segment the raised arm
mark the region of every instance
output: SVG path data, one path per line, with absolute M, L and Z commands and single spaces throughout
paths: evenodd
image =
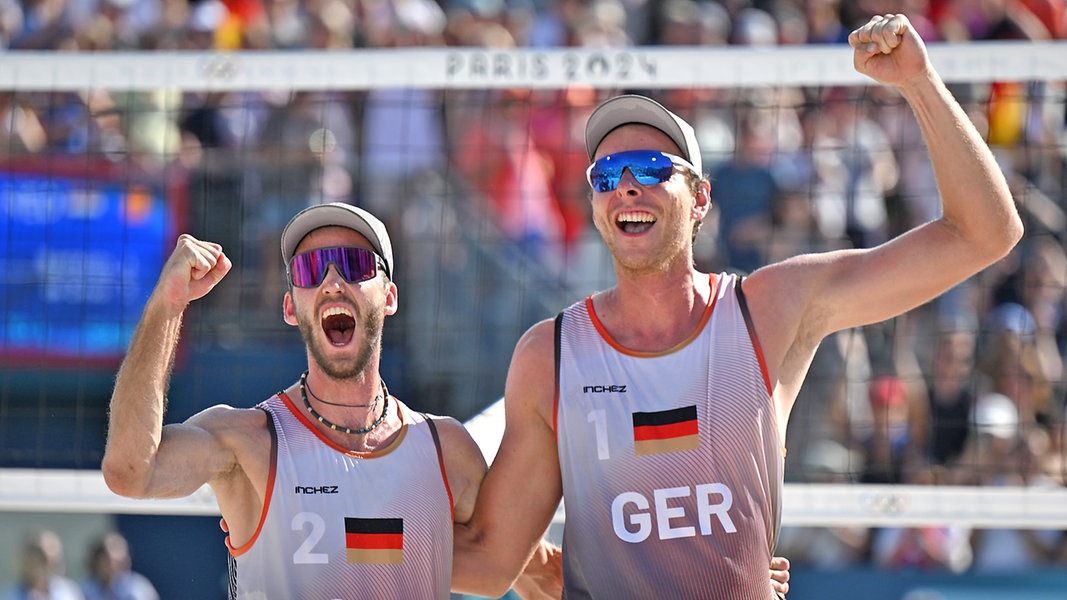
M 966 278 L 1006 255 L 1022 236 L 1023 227 L 1006 181 L 992 153 L 978 131 L 930 64 L 923 42 L 904 15 L 895 15 L 888 18 L 875 17 L 868 25 L 853 32 L 848 39 L 854 48 L 854 68 L 879 82 L 896 87 L 908 102 L 922 132 L 936 177 L 944 215 L 935 224 L 948 229 L 947 250 L 954 250 L 961 246 L 967 250 L 947 263 L 953 269 L 940 277 L 943 282 L 950 283 Z M 928 269 L 932 274 L 940 271 L 941 264 Z
M 930 300 L 1006 255 L 1022 236 L 1022 225 L 1005 179 L 987 145 L 931 65 L 924 44 L 903 14 L 875 18 L 849 36 L 856 69 L 878 82 L 895 87 L 909 103 L 922 132 L 936 176 L 943 215 L 873 249 L 853 250 L 797 257 L 760 269 L 745 281 L 745 290 L 780 406 L 786 416 L 817 345 L 826 335 L 843 329 L 878 322 L 903 313 Z
M 826 279 L 827 288 L 818 292 L 836 318 L 830 320 L 823 334 L 896 316 L 933 298 L 1006 255 L 1022 236 L 1022 225 L 1006 181 L 989 148 L 930 63 L 924 44 L 904 15 L 871 18 L 869 24 L 851 33 L 849 40 L 854 49 L 854 68 L 880 83 L 895 87 L 905 97 L 920 127 L 936 177 L 942 208 L 942 216 L 855 260 L 843 260 L 837 276 Z
M 178 497 L 190 494 L 206 483 L 211 475 L 233 462 L 232 453 L 222 452 L 215 437 L 196 424 L 197 417 L 186 424 L 163 426 L 167 390 L 184 312 L 189 303 L 207 294 L 230 270 L 231 264 L 219 245 L 198 240 L 184 233 L 179 237 L 175 250 L 165 264 L 156 287 L 148 301 L 117 376 L 110 404 L 108 436 L 102 467 L 103 474 L 110 489 L 120 495 L 132 497 Z M 199 421 L 208 421 L 210 412 L 199 417 Z
M 559 550 L 541 541 L 561 500 L 562 488 L 552 415 L 554 395 L 553 325 L 550 320 L 536 325 L 525 334 L 515 349 L 505 388 L 505 432 L 498 452 L 481 486 L 473 512 L 467 523 L 456 527 L 453 590 L 498 598 L 513 586 L 526 597 L 539 597 L 526 590 L 543 588 L 562 575 Z M 521 571 L 524 580 L 515 582 Z

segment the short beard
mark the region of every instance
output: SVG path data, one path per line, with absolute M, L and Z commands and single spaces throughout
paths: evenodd
M 361 321 L 360 314 L 355 315 L 357 331 L 353 332 L 354 338 L 358 344 L 359 338 L 363 341 L 356 356 L 350 360 L 330 360 L 324 351 L 322 339 L 315 336 L 314 327 L 322 327 L 317 319 L 312 323 L 298 320 L 298 326 L 305 344 L 318 367 L 329 377 L 338 380 L 352 379 L 362 375 L 370 363 L 372 357 L 381 350 L 382 326 L 384 319 L 384 309 L 380 308 L 374 310 Z

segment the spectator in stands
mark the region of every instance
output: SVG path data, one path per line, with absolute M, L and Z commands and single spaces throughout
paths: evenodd
M 933 466 L 944 468 L 954 463 L 963 450 L 971 430 L 971 416 L 974 400 L 975 380 L 973 376 L 975 365 L 976 335 L 970 328 L 947 325 L 938 331 L 927 384 L 930 415 L 930 430 L 926 445 L 929 459 Z
M 56 50 L 69 45 L 72 40 L 72 25 L 68 0 L 29 0 L 23 3 L 20 22 L 21 28 L 11 35 L 10 44 L 11 49 L 26 50 Z
M 1017 404 L 1002 394 L 991 392 L 979 397 L 974 412 L 974 431 L 954 470 L 958 484 L 986 486 L 1031 486 L 1039 488 L 1063 484 L 1062 480 L 1052 479 L 1041 467 L 1041 437 L 1029 434 L 1023 429 Z M 971 540 L 974 556 L 973 571 L 981 573 L 1003 573 L 1038 568 L 1053 560 L 1061 542 L 1061 532 L 1048 530 L 987 528 L 972 530 Z
M 1052 382 L 1043 367 L 1036 342 L 1036 324 L 1032 314 L 1023 306 L 1014 302 L 1005 302 L 995 307 L 987 320 L 987 336 L 978 357 L 978 369 L 988 378 L 986 390 L 1004 395 L 1015 403 L 1022 429 L 1024 434 L 1046 428 L 1054 408 L 1054 403 Z
M 163 50 L 161 51 L 184 49 L 189 40 L 188 31 L 188 25 L 190 21 L 190 13 L 195 6 L 184 0 L 162 0 L 160 20 L 150 29 L 146 32 L 142 39 L 145 50 Z
M 1008 278 L 995 293 L 1001 302 L 1016 304 L 1024 309 L 1018 317 L 1027 322 L 1027 317 L 1032 320 L 1032 331 L 1025 339 L 1032 344 L 1041 371 L 1050 382 L 1062 382 L 1064 371 L 1064 353 L 1067 349 L 1067 320 L 1064 313 L 1067 308 L 1067 254 L 1058 238 L 1051 234 L 1041 233 L 1033 235 L 1020 247 L 1018 268 Z
M 298 0 L 265 0 L 263 12 L 269 33 L 269 48 L 294 50 L 306 48 L 308 39 L 312 26 L 312 21 L 315 17 L 313 13 L 317 3 L 302 2 Z M 336 25 L 351 25 L 351 22 L 346 23 L 340 18 Z
M 869 383 L 870 412 L 872 419 L 870 429 L 860 433 L 859 445 L 864 457 L 864 468 L 860 478 L 862 483 L 903 483 L 906 469 L 911 465 L 917 464 L 921 456 L 920 448 L 921 440 L 915 429 L 915 418 L 916 403 L 901 377 L 894 374 L 876 375 Z
M 577 47 L 598 49 L 625 48 L 634 46 L 634 41 L 630 33 L 630 18 L 623 0 L 590 0 L 588 11 L 584 13 L 585 20 L 580 23 L 575 33 L 576 37 L 575 42 Z
M 532 260 L 554 277 L 562 270 L 564 251 L 564 224 L 560 206 L 554 194 L 552 164 L 548 156 L 537 146 L 532 132 L 529 96 L 532 92 L 524 90 L 504 90 L 487 99 L 489 103 L 462 128 L 463 133 L 452 154 L 454 164 L 472 191 L 473 200 L 483 214 L 487 214 L 504 240 L 507 247 Z
M 549 185 L 558 204 L 558 211 L 562 221 L 562 231 L 567 277 L 579 278 L 587 274 L 580 272 L 589 246 L 582 244 L 590 231 L 589 206 L 584 179 L 584 172 L 587 165 L 580 128 L 596 105 L 596 90 L 583 85 L 575 85 L 561 91 L 545 90 L 530 90 L 530 134 L 533 142 L 549 163 Z
M 888 89 L 873 87 L 863 91 L 870 104 L 869 115 L 885 134 L 892 149 L 899 172 L 895 187 L 887 191 L 887 221 L 888 234 L 892 237 L 928 221 L 938 218 L 940 209 L 937 188 L 933 170 L 911 109 L 901 97 Z M 972 94 L 962 94 L 959 86 L 951 88 L 965 110 L 973 116 L 976 110 L 973 105 Z M 888 205 L 889 200 L 895 201 L 892 206 Z
M 759 8 L 749 7 L 740 11 L 733 19 L 733 26 L 730 36 L 730 43 L 736 45 L 758 47 L 767 47 L 779 45 L 778 22 L 767 12 Z
M 772 232 L 766 250 L 766 260 L 768 264 L 803 253 L 825 251 L 833 248 L 829 240 L 822 236 L 818 224 L 812 199 L 809 193 L 809 175 L 803 172 L 804 166 L 798 165 L 797 169 L 779 169 L 776 175 L 778 192 L 772 200 L 771 217 Z
M 767 8 L 775 20 L 778 26 L 778 37 L 780 45 L 802 45 L 808 43 L 809 33 L 807 21 L 802 3 L 791 0 L 785 0 L 771 3 Z M 876 14 L 883 11 L 870 11 L 865 14 Z
M 847 23 L 843 21 L 842 10 L 847 8 L 849 3 L 838 0 L 809 0 L 803 3 L 807 19 L 808 43 L 813 44 L 838 44 L 845 43 L 851 27 L 858 25 L 860 23 Z M 862 17 L 866 18 L 867 14 Z
M 823 235 L 831 239 L 847 238 L 856 249 L 870 247 L 887 240 L 888 231 L 886 196 L 897 184 L 899 172 L 895 155 L 884 130 L 868 113 L 867 105 L 852 88 L 831 88 L 820 102 L 813 125 L 813 162 L 816 179 L 814 189 L 816 213 Z
M 532 47 L 539 48 L 566 47 L 575 45 L 576 29 L 583 20 L 589 4 L 587 0 L 547 0 L 541 10 L 537 11 L 529 30 L 528 44 Z
M 1029 198 L 1026 202 L 1039 210 L 1030 209 L 1036 224 L 1041 222 L 1043 210 L 1040 205 L 1049 201 L 1038 198 L 1046 188 L 1061 189 L 1062 183 L 1046 178 L 1062 168 L 1061 142 L 1065 121 L 1065 108 L 1060 84 L 1054 82 L 1009 80 L 991 82 L 982 90 L 981 117 L 988 129 L 986 136 L 1005 172 L 1016 196 Z M 975 2 L 953 0 L 944 3 L 938 14 L 938 24 L 947 40 L 955 42 L 1004 40 L 1044 42 L 1054 38 L 1054 31 L 1061 31 L 1062 23 L 1055 23 L 1055 11 L 1041 8 L 1042 1 L 990 0 Z M 1053 233 L 1059 234 L 1063 225 L 1054 225 Z M 1052 209 L 1059 212 L 1062 207 Z
M 730 16 L 719 2 L 700 2 L 696 0 L 669 0 L 660 5 L 658 20 L 659 24 L 658 43 L 669 46 L 723 46 L 729 43 L 731 24 Z
M 285 266 L 278 263 L 274 244 L 270 243 L 292 215 L 311 204 L 352 200 L 356 193 L 353 173 L 357 159 L 353 154 L 358 138 L 354 112 L 346 97 L 339 93 L 298 91 L 266 97 L 268 109 L 257 139 L 256 150 L 259 160 L 252 184 L 259 191 L 244 198 L 241 222 L 242 238 L 259 266 L 263 287 L 283 288 Z M 257 295 L 255 302 L 260 310 L 272 314 L 277 310 L 277 299 L 270 295 Z
M 863 455 L 852 442 L 850 397 L 858 386 L 849 379 L 866 376 L 856 374 L 869 372 L 869 360 L 862 334 L 857 331 L 842 331 L 831 335 L 821 344 L 812 361 L 808 378 L 798 395 L 789 423 L 786 436 L 789 441 L 789 450 L 785 458 L 785 482 L 834 482 L 854 481 L 863 469 Z M 866 389 L 860 391 L 866 403 Z
M 22 29 L 24 16 L 23 14 L 22 3 L 18 0 L 0 0 L 0 49 L 6 49 L 10 47 L 11 41 Z
M 4 149 L 7 154 L 14 156 L 37 153 L 43 149 L 47 141 L 47 135 L 38 115 L 37 111 L 32 102 L 13 93 L 3 92 L 0 95 L 0 148 Z
M 1 600 L 84 600 L 77 583 L 65 576 L 64 549 L 62 539 L 53 531 L 41 528 L 35 528 L 25 534 L 20 553 L 19 580 L 0 593 Z
M 143 37 L 156 28 L 161 19 L 162 3 L 158 0 L 74 0 L 71 7 L 71 18 L 74 25 L 74 38 L 78 50 L 102 51 L 113 50 L 131 51 L 140 50 L 144 47 Z
M 119 532 L 107 532 L 98 537 L 89 548 L 87 574 L 81 585 L 85 600 L 159 600 L 160 596 L 148 578 L 132 569 L 132 561 L 127 540 Z
M 773 204 L 780 191 L 772 166 L 777 148 L 774 111 L 752 106 L 741 114 L 735 151 L 727 162 L 713 167 L 710 175 L 717 197 L 730 199 L 719 204 L 719 226 L 718 239 L 722 255 L 721 260 L 730 268 L 747 274 L 766 264 L 767 252 L 770 245 Z
M 411 199 L 421 194 L 426 186 L 432 186 L 442 179 L 447 160 L 444 123 L 440 103 L 441 95 L 434 90 L 390 88 L 367 91 L 360 118 L 359 177 L 358 203 L 376 214 L 403 239 L 400 223 Z M 447 18 L 442 9 L 431 0 L 405 0 L 397 3 L 384 2 L 375 4 L 365 23 L 368 48 L 384 48 L 433 47 L 442 45 Z
M 788 557 L 792 568 L 805 567 L 824 570 L 836 570 L 859 566 L 867 563 L 872 532 L 867 526 L 843 524 L 832 526 L 783 526 L 775 552 Z M 863 458 L 861 454 L 851 451 L 841 443 L 825 438 L 811 442 L 802 457 L 794 459 L 795 469 L 803 474 L 803 481 L 815 484 L 846 484 L 854 481 L 853 474 L 863 466 Z M 792 442 L 793 437 L 790 432 L 790 456 L 798 449 Z

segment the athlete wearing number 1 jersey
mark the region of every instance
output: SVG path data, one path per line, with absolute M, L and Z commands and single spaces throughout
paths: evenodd
M 783 449 L 790 414 L 821 341 L 834 332 L 887 320 L 929 301 L 1005 256 L 1022 236 L 1022 224 L 1005 179 L 985 141 L 932 66 L 921 38 L 904 15 L 877 15 L 848 36 L 855 70 L 899 92 L 911 107 L 929 152 L 941 197 L 941 216 L 878 246 L 795 256 L 759 268 L 743 278 L 702 272 L 694 259 L 695 235 L 712 208 L 712 183 L 704 174 L 697 130 L 682 117 L 647 96 L 624 95 L 606 99 L 590 115 L 585 129 L 591 219 L 612 258 L 616 284 L 565 310 L 560 320 L 545 319 L 529 328 L 515 346 L 505 386 L 505 432 L 468 524 L 456 530 L 456 545 L 473 551 L 455 554 L 457 570 L 496 580 L 473 582 L 503 588 L 515 577 L 564 499 L 564 586 L 566 598 L 764 600 L 774 597 L 766 577 L 778 533 Z
M 766 576 L 778 530 L 783 460 L 774 407 L 758 351 L 748 327 L 738 277 L 723 275 L 712 278 L 713 295 L 694 336 L 662 352 L 635 352 L 618 343 L 599 321 L 591 299 L 572 305 L 557 318 L 558 376 L 557 436 L 566 512 L 563 551 L 566 598 L 734 598 L 740 600 L 767 600 L 776 597 Z

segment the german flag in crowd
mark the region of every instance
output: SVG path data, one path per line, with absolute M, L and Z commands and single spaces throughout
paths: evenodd
M 637 455 L 647 455 L 695 449 L 699 446 L 697 412 L 696 405 L 669 410 L 653 412 L 638 412 L 633 414 L 633 423 L 635 450 Z
M 348 563 L 357 564 L 401 564 L 403 560 L 403 518 L 355 518 L 345 517 L 345 537 Z

